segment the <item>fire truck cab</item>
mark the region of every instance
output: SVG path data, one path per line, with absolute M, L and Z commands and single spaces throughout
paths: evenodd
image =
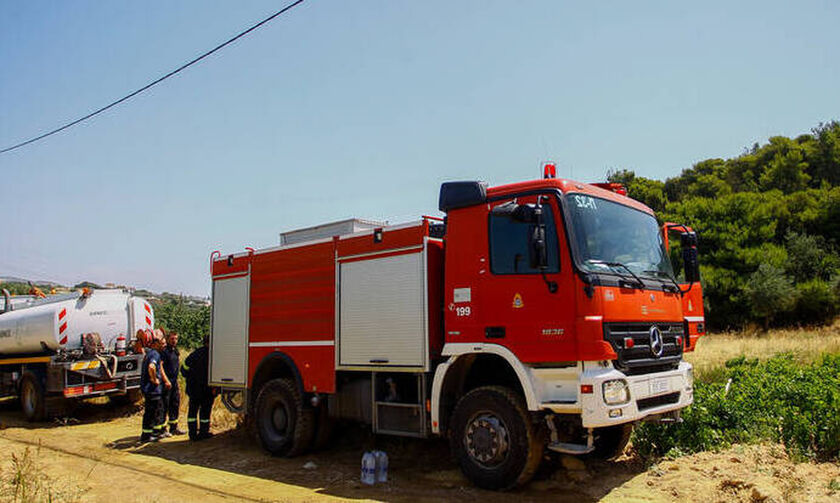
M 423 217 L 420 221 L 394 226 L 334 224 L 296 231 L 304 240 L 284 239 L 282 246 L 211 258 L 213 293 L 210 384 L 222 388 L 226 406 L 245 413 L 261 446 L 275 455 L 291 456 L 328 444 L 334 419 L 351 419 L 370 424 L 376 433 L 419 437 L 446 436 L 464 474 L 480 488 L 503 489 L 529 481 L 546 451 L 611 457 L 623 451 L 634 423 L 643 420 L 674 420 L 693 400 L 693 368 L 682 358 L 704 331 L 695 234 L 685 226 L 660 227 L 651 209 L 623 195 L 615 184 L 589 184 L 553 178 L 548 172 L 545 179 L 490 188 L 483 182 L 447 182 L 440 187 L 439 206 L 445 218 Z M 685 283 L 676 281 L 668 251 L 668 232 L 679 231 Z

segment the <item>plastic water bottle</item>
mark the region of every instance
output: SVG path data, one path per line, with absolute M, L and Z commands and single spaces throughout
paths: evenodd
M 375 458 L 376 466 L 376 482 L 387 482 L 388 478 L 388 458 L 387 454 L 383 451 L 378 450 L 373 452 Z
M 376 460 L 374 454 L 368 451 L 363 454 L 361 464 L 361 483 L 368 485 L 373 485 L 376 480 Z

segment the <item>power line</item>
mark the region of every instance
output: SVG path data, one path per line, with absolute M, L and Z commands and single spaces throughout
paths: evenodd
M 304 2 L 304 0 L 297 0 L 242 32 L 168 73 L 159 78 L 113 102 L 69 123 L 33 138 L 0 150 L 0 154 L 8 152 L 41 140 L 89 119 L 143 92 L 198 62 L 237 40 L 262 26 L 295 7 Z

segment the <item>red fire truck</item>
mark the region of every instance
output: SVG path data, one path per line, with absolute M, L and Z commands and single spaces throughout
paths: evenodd
M 262 446 L 273 455 L 294 456 L 327 443 L 334 419 L 351 419 L 371 425 L 374 433 L 419 437 L 446 436 L 464 475 L 481 488 L 502 489 L 529 481 L 546 451 L 609 457 L 623 451 L 634 423 L 643 420 L 678 421 L 680 410 L 693 402 L 693 369 L 682 357 L 705 331 L 695 235 L 688 227 L 669 223 L 660 228 L 651 209 L 627 196 L 618 184 L 589 184 L 555 178 L 548 167 L 544 179 L 494 187 L 482 182 L 447 182 L 440 187 L 439 206 L 445 218 L 424 217 L 415 222 L 389 226 L 363 221 L 338 222 L 282 235 L 281 246 L 211 257 L 213 295 L 210 384 L 222 388 L 226 405 L 244 412 Z M 670 258 L 668 233 L 679 232 L 679 264 L 685 281 L 677 281 Z

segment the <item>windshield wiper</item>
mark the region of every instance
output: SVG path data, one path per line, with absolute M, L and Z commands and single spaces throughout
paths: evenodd
M 670 274 L 664 271 L 654 270 L 645 270 L 644 273 L 652 273 L 657 275 L 666 277 L 673 285 L 676 290 L 672 291 L 675 293 L 679 292 L 681 295 L 684 293 L 675 278 Z M 666 287 L 663 285 L 663 289 Z
M 640 289 L 644 289 L 645 284 L 629 267 L 624 264 L 620 262 L 613 262 L 609 261 L 597 260 L 589 259 L 591 260 L 587 260 L 588 263 L 605 265 L 614 268 L 622 268 L 628 272 L 634 279 L 636 283 L 628 282 L 629 285 Z

